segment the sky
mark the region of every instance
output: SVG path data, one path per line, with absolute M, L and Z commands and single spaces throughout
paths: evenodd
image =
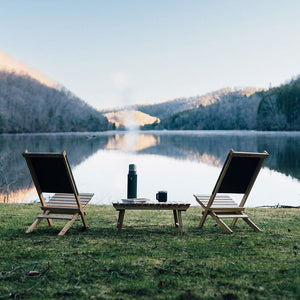
M 279 85 L 300 74 L 300 0 L 127 0 L 0 0 L 0 49 L 11 56 L 14 60 L 25 62 L 55 80 L 95 108 L 102 109 L 135 104 L 153 104 L 178 98 L 200 95 L 227 87 L 249 87 L 266 88 Z

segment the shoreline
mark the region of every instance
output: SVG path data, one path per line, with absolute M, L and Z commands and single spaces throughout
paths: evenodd
M 131 134 L 191 134 L 195 134 L 199 135 L 204 134 L 224 134 L 222 135 L 232 134 L 237 135 L 247 133 L 262 135 L 266 134 L 271 135 L 275 134 L 286 135 L 300 135 L 300 131 L 296 130 L 284 131 L 272 131 L 250 130 L 242 130 L 238 129 L 224 130 L 133 130 L 127 129 L 129 130 L 118 130 L 98 131 L 92 132 L 94 131 L 74 132 L 31 132 L 9 133 L 1 133 L 0 136 L 48 136 L 63 135 L 61 136 L 70 135 L 75 135 L 82 136 L 86 135 L 91 136 L 104 136 L 116 134 L 122 135 Z
M 271 205 L 253 206 L 245 206 L 245 209 L 253 209 L 264 208 L 268 208 L 273 209 L 271 208 L 286 209 L 300 209 L 300 206 L 299 206 L 276 204 L 277 205 Z M 9 202 L 4 202 L 2 198 L 0 204 L 40 204 L 39 200 L 37 200 L 26 202 L 13 202 L 7 201 Z M 112 202 L 111 204 L 109 204 L 90 203 L 89 202 L 89 206 L 92 205 L 97 207 L 101 207 L 101 206 L 105 207 L 112 206 Z M 200 205 L 190 203 L 190 207 L 198 207 L 202 209 Z M 170 203 L 172 203 L 171 201 Z

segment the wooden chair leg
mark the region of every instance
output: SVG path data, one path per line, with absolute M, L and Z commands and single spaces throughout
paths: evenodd
M 236 224 L 238 220 L 238 218 L 234 218 L 231 224 L 231 225 L 233 228 Z
M 210 214 L 215 220 L 225 231 L 229 233 L 233 233 L 233 232 L 226 224 L 226 223 L 222 221 L 219 217 L 214 214 L 216 213 L 211 212 L 211 214 Z
M 53 226 L 53 223 L 52 219 L 47 219 L 47 221 L 49 226 Z M 50 211 L 48 210 L 46 210 L 42 213 L 45 215 L 49 215 L 50 213 Z
M 27 230 L 26 233 L 29 233 L 33 231 L 39 224 L 42 220 L 42 218 L 39 218 L 35 220 L 32 224 Z M 47 219 L 47 221 L 49 225 L 49 226 L 53 226 L 53 222 L 52 219 Z M 44 211 L 43 215 L 44 214 L 47 215 L 51 212 L 49 211 Z
M 43 219 L 36 219 L 32 224 L 27 230 L 26 233 L 29 233 L 33 231 L 41 221 Z
M 183 228 L 183 224 L 182 220 L 181 211 L 179 210 L 177 211 L 178 215 L 178 218 L 180 230 L 183 234 L 184 231 Z
M 47 219 L 48 224 L 49 226 L 53 226 L 53 222 L 52 219 Z M 45 210 L 43 214 L 47 215 L 51 213 L 49 212 L 51 211 L 47 210 L 46 211 Z
M 121 232 L 123 223 L 125 212 L 125 208 L 124 210 L 120 210 L 119 213 L 117 226 L 119 232 L 120 230 Z
M 82 221 L 85 228 L 88 228 L 89 227 L 88 224 L 86 217 L 84 212 L 81 212 L 81 215 L 80 213 Z
M 205 211 L 201 214 L 203 214 L 199 224 L 198 227 L 201 228 L 202 228 L 205 221 L 207 217 L 208 213 L 209 212 Z
M 60 231 L 58 235 L 61 236 L 63 236 L 68 230 L 77 218 L 79 215 L 79 213 L 77 213 L 73 215 L 72 219 L 68 222 L 67 223 L 61 231 Z
M 52 219 L 47 219 L 48 224 L 49 226 L 53 226 L 53 222 Z
M 262 231 L 259 227 L 252 222 L 249 218 L 243 218 L 243 219 L 254 231 L 258 231 L 256 232 Z
M 178 227 L 179 226 L 178 219 L 177 210 L 173 210 L 173 214 L 174 218 L 175 227 Z

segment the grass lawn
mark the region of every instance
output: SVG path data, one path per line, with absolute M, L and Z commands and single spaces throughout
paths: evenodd
M 117 213 L 112 206 L 99 206 L 89 205 L 86 210 L 90 228 L 84 231 L 79 218 L 63 238 L 56 235 L 66 222 L 54 220 L 55 225 L 50 228 L 45 220 L 31 234 L 25 234 L 26 229 L 40 212 L 39 204 L 0 204 L 0 298 L 23 298 L 33 299 L 41 297 L 45 299 L 53 298 L 112 299 L 300 299 L 300 209 L 246 209 L 247 213 L 264 232 L 256 233 L 243 221 L 239 220 L 233 234 L 227 234 L 209 217 L 202 230 L 197 227 L 201 212 L 200 207 L 192 207 L 182 214 L 185 233 L 181 234 L 178 228 L 173 227 L 173 211 L 126 211 L 122 233 L 116 230 Z

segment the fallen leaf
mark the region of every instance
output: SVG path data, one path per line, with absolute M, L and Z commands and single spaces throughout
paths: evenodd
M 35 271 L 29 271 L 28 274 L 28 276 L 38 276 L 41 274 L 39 272 Z

